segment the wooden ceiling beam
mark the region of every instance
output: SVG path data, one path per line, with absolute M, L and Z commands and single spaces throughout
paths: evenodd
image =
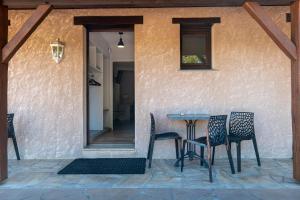
M 2 49 L 2 63 L 8 63 L 10 60 L 26 41 L 30 36 L 42 22 L 52 10 L 52 6 L 47 4 L 43 4 L 45 5 L 39 5 L 29 18 L 23 25 L 19 31 L 16 34 Z
M 256 2 L 252 2 L 246 1 L 243 6 L 247 11 L 253 18 L 265 31 L 270 37 L 278 46 L 290 59 L 295 60 L 297 59 L 297 52 L 295 44 L 291 41 L 287 35 L 280 30 L 280 29 L 271 18 L 263 8 Z
M 213 7 L 236 6 L 242 6 L 245 0 L 159 0 L 155 1 L 151 0 L 108 0 L 72 0 L 47 0 L 48 3 L 52 5 L 56 9 L 77 9 L 110 8 L 153 8 L 176 7 Z M 3 0 L 4 5 L 6 5 L 11 9 L 34 9 L 43 1 L 39 0 Z M 269 6 L 288 6 L 295 0 L 256 0 L 260 5 Z

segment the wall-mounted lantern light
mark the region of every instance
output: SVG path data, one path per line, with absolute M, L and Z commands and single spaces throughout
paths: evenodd
M 61 59 L 62 60 L 64 53 L 64 43 L 63 43 L 58 39 L 54 42 L 53 42 L 50 44 L 52 53 L 52 57 L 56 63 L 60 63 Z

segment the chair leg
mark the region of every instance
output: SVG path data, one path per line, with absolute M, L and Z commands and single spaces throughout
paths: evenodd
M 176 148 L 175 146 L 176 150 L 175 148 L 176 152 L 176 161 L 174 165 L 175 167 L 179 167 L 179 163 L 181 162 L 181 155 L 182 143 L 182 139 L 180 138 L 176 139 L 175 140 L 175 144 Z
M 213 147 L 212 158 L 212 162 L 211 160 L 212 164 L 213 165 L 214 165 L 214 161 L 215 153 L 215 146 Z
M 212 182 L 213 182 L 212 173 L 212 167 L 210 163 L 209 166 L 209 181 Z
M 213 182 L 212 173 L 212 163 L 210 157 L 212 156 L 208 154 L 208 163 L 209 177 L 209 181 L 212 182 Z
M 155 141 L 156 140 L 152 138 L 151 141 L 150 153 L 149 157 L 149 161 L 148 168 L 151 168 L 153 153 Z
M 12 138 L 13 142 L 15 151 L 17 159 L 18 160 L 20 160 L 20 157 L 17 143 L 16 138 L 17 137 L 14 137 Z
M 183 143 L 182 145 L 182 139 L 180 139 L 182 138 L 178 139 L 178 144 L 179 142 L 178 147 L 178 153 L 180 157 L 179 156 L 180 161 L 182 159 L 181 152 Z
M 182 145 L 182 139 L 180 139 L 182 138 L 178 139 L 179 143 L 178 149 L 179 148 L 178 152 L 181 153 Z M 180 154 L 180 156 L 181 156 L 181 155 Z
M 183 144 L 181 151 L 181 172 L 183 172 L 184 162 L 184 155 L 186 144 L 186 139 L 185 141 L 184 139 Z
M 179 152 L 178 143 L 178 139 L 175 139 L 175 147 L 176 155 L 176 159 L 179 159 Z
M 202 145 L 200 148 L 200 159 L 201 157 L 200 161 L 200 165 L 203 166 L 204 154 L 204 148 Z
M 236 143 L 237 147 L 237 168 L 238 172 L 241 172 L 241 141 L 239 141 Z
M 151 158 L 150 157 L 150 152 L 151 146 L 152 136 L 150 136 L 150 138 L 148 148 L 147 159 Z
M 227 155 L 228 155 L 229 162 L 231 169 L 232 174 L 235 174 L 235 170 L 233 161 L 231 151 L 231 149 L 229 145 L 228 148 L 226 144 Z
M 252 140 L 255 151 L 257 162 L 259 167 L 260 165 L 261 167 L 261 164 L 258 150 L 256 138 L 254 137 L 253 136 Z

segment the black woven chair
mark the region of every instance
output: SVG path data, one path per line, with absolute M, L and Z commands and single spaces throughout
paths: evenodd
M 184 155 L 186 143 L 190 143 L 200 147 L 200 163 L 202 167 L 204 161 L 208 167 L 209 171 L 209 177 L 211 183 L 212 181 L 212 162 L 210 162 L 210 156 L 208 153 L 208 157 L 207 162 L 204 158 L 204 149 L 205 147 L 209 148 L 208 151 L 211 152 L 211 148 L 215 149 L 215 147 L 221 145 L 225 145 L 231 169 L 232 174 L 235 174 L 235 171 L 233 162 L 230 148 L 227 136 L 227 131 L 226 127 L 227 115 L 221 115 L 217 116 L 211 116 L 208 123 L 208 131 L 209 139 L 207 142 L 207 138 L 206 136 L 198 138 L 194 140 L 184 140 L 183 143 L 183 148 L 181 152 L 182 157 Z M 181 162 L 181 171 L 183 171 L 184 163 L 184 159 L 182 159 Z M 209 142 L 210 145 L 208 145 L 208 142 Z
M 151 134 L 149 143 L 148 152 L 147 158 L 149 161 L 148 167 L 151 168 L 153 154 L 154 146 L 156 140 L 175 140 L 175 146 L 177 163 L 180 159 L 180 151 L 182 144 L 182 138 L 178 133 L 174 132 L 168 132 L 160 133 L 156 133 L 155 126 L 155 121 L 154 116 L 151 112 L 150 114 L 151 122 L 151 129 L 150 134 Z
M 15 134 L 14 126 L 13 124 L 14 114 L 7 114 L 8 130 L 8 138 L 11 138 L 13 142 L 14 147 L 17 159 L 20 160 L 20 158 L 17 142 Z
M 262 166 L 261 165 L 258 149 L 255 135 L 254 122 L 254 113 L 248 112 L 232 112 L 230 117 L 229 126 L 229 138 L 230 146 L 232 142 L 235 142 L 237 147 L 237 166 L 238 172 L 241 172 L 241 142 L 245 140 L 252 140 L 255 152 L 258 165 L 258 166 Z

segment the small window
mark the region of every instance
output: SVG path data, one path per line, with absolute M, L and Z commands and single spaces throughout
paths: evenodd
M 211 28 L 209 27 L 200 27 L 196 25 L 181 25 L 181 69 L 210 69 L 212 68 L 211 63 Z
M 220 18 L 173 18 L 173 23 L 180 23 L 180 63 L 181 69 L 212 69 L 212 64 L 211 31 L 213 23 L 220 23 Z

